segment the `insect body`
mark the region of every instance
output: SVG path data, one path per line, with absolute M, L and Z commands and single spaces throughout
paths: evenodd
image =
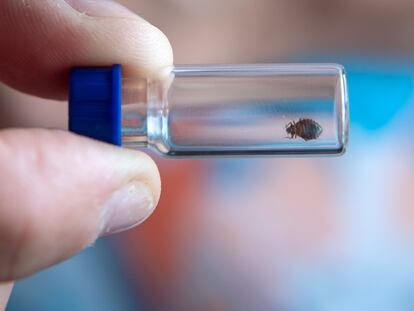
M 301 119 L 300 118 L 298 122 L 293 121 L 288 123 L 286 126 L 286 132 L 292 137 L 288 137 L 292 139 L 294 138 L 299 137 L 300 137 L 306 141 L 311 140 L 317 139 L 321 134 L 323 130 L 321 126 L 315 121 L 311 119 L 305 118 L 306 119 Z

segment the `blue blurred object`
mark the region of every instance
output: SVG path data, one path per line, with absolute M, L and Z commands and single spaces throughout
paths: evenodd
M 117 258 L 114 254 L 114 250 L 106 238 L 97 242 L 93 247 L 87 249 L 75 257 L 26 279 L 16 283 L 7 309 L 9 311 L 43 310 L 80 311 L 101 310 L 99 311 L 142 310 L 135 301 L 122 270 Z
M 410 66 L 400 70 L 390 69 L 381 70 L 381 68 L 377 68 L 369 71 L 363 70 L 352 64 L 347 67 L 350 108 L 350 115 L 351 123 L 361 125 L 365 130 L 374 131 L 384 127 L 391 121 L 400 110 L 408 104 L 413 95 L 413 81 L 414 69 Z

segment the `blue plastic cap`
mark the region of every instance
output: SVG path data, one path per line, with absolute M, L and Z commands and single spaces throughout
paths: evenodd
M 121 65 L 115 65 L 111 67 L 85 68 L 76 68 L 72 69 L 70 76 L 69 105 L 69 130 L 75 133 L 116 145 L 121 145 Z

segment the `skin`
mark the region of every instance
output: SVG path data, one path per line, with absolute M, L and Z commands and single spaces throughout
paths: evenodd
M 157 204 L 161 191 L 158 169 L 152 160 L 145 154 L 121 149 L 61 131 L 26 129 L 8 129 L 0 131 L 0 220 L 0 309 L 4 308 L 10 293 L 13 280 L 24 277 L 70 257 L 89 245 L 102 234 L 102 210 L 109 197 L 114 205 L 113 194 L 125 184 L 135 184 L 138 190 L 144 184 L 153 202 Z M 15 0 L 3 0 L 0 4 L 0 28 L 7 31 L 0 31 L 0 80 L 18 90 L 45 98 L 66 99 L 68 70 L 74 66 L 124 64 L 124 75 L 146 76 L 155 75 L 160 69 L 171 65 L 173 61 L 171 46 L 162 32 L 124 7 L 111 1 Z M 153 210 L 142 212 L 138 221 L 143 221 Z M 119 227 L 117 231 L 128 228 Z

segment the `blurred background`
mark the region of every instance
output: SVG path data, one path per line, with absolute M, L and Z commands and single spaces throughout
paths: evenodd
M 161 201 L 153 216 L 142 225 L 128 232 L 102 239 L 94 246 L 74 258 L 16 284 L 8 310 L 292 310 L 414 310 L 414 1 L 403 0 L 122 0 L 121 2 L 163 30 L 172 42 L 176 63 L 329 62 L 339 62 L 347 68 L 351 114 L 350 146 L 345 156 L 337 158 L 167 160 L 154 156 L 160 168 L 163 184 Z M 44 126 L 47 118 L 50 128 L 66 123 L 66 104 L 27 96 L 2 86 L 0 90 L 0 126 Z

